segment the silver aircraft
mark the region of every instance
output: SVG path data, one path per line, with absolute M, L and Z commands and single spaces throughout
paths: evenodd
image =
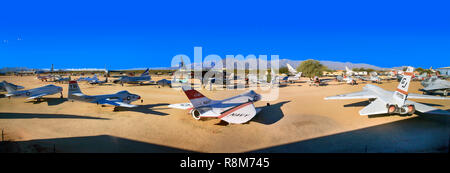
M 450 91 L 450 82 L 446 80 L 441 79 L 436 76 L 431 76 L 433 77 L 428 78 L 421 82 L 422 86 L 424 86 L 424 88 L 420 90 L 424 92 L 424 94 L 441 93 L 445 96 L 447 96 L 449 91 Z
M 93 77 L 81 77 L 76 80 L 78 81 L 91 81 L 97 79 L 98 80 L 96 73 Z
M 123 83 L 134 84 L 142 84 L 144 82 L 149 82 L 151 80 L 151 76 L 149 74 L 149 69 L 147 68 L 145 72 L 144 72 L 139 76 L 124 76 L 117 80 L 115 83 L 119 83 L 123 85 Z
M 11 83 L 9 83 L 11 87 L 15 90 L 25 89 L 24 88 L 23 86 L 15 85 Z M 6 88 L 5 89 L 3 82 L 5 82 L 7 81 L 3 81 L 1 84 L 0 82 L 0 91 L 7 91 Z
M 253 103 L 260 100 L 261 96 L 253 91 L 253 90 L 230 98 L 222 100 L 212 100 L 206 97 L 199 92 L 189 87 L 183 86 L 182 88 L 184 92 L 190 101 L 190 103 L 171 104 L 169 107 L 174 108 L 188 110 L 194 119 L 199 120 L 202 118 L 211 117 L 218 118 L 226 122 L 234 124 L 240 124 L 245 123 L 251 120 L 255 115 L 261 111 L 260 107 L 256 109 Z
M 48 95 L 52 95 L 57 93 L 61 93 L 61 98 L 63 98 L 63 93 L 62 95 L 63 88 L 58 86 L 52 85 L 48 85 L 41 87 L 36 88 L 27 90 L 20 90 L 18 91 L 15 89 L 8 83 L 4 81 L 2 82 L 8 93 L 4 95 L 9 98 L 12 97 L 28 97 L 27 100 L 35 99 L 39 100 L 42 97 Z
M 285 81 L 292 83 L 294 83 L 296 81 L 300 80 L 300 79 L 302 72 L 296 72 L 298 71 L 294 69 L 290 64 L 286 64 L 289 72 L 290 74 L 290 75 L 283 78 L 282 80 Z
M 101 85 L 107 83 L 108 81 L 108 77 L 105 78 L 105 80 L 100 80 L 95 76 L 96 77 L 92 79 L 87 82 L 92 85 L 98 84 Z
M 369 99 L 371 103 L 358 112 L 361 115 L 391 114 L 412 115 L 416 111 L 424 113 L 428 113 L 450 115 L 450 112 L 442 110 L 423 104 L 408 100 L 409 99 L 446 99 L 445 97 L 441 97 L 424 95 L 418 94 L 408 93 L 408 89 L 410 84 L 413 73 L 414 68 L 409 66 L 406 72 L 405 72 L 403 77 L 397 88 L 394 92 L 385 90 L 379 87 L 374 85 L 368 84 L 364 86 L 363 91 L 340 95 L 328 97 L 325 98 L 325 100 L 339 99 Z
M 78 85 L 77 81 L 70 81 L 69 84 L 68 94 L 68 98 L 71 100 L 83 101 L 86 102 L 100 104 L 105 105 L 112 105 L 118 107 L 137 107 L 137 105 L 133 105 L 129 103 L 133 102 L 142 98 L 138 95 L 129 93 L 128 91 L 120 91 L 114 94 L 98 95 L 86 95 L 82 93 Z

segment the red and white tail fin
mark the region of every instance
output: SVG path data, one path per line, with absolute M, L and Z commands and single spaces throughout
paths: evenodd
M 398 101 L 398 104 L 404 104 L 405 101 L 408 94 L 408 90 L 413 74 L 414 68 L 412 67 L 408 67 L 406 71 L 406 72 L 403 73 L 403 77 L 398 86 L 395 92 L 394 91 L 394 96 L 393 96 L 396 101 Z
M 201 107 L 201 106 L 205 106 L 211 103 L 212 100 L 208 98 L 196 90 L 191 88 L 186 88 L 184 87 L 182 88 L 184 92 L 192 104 L 194 108 Z

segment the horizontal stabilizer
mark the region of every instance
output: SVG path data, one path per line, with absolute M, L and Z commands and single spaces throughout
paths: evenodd
M 377 99 L 365 107 L 361 110 L 359 112 L 360 115 L 372 115 L 383 114 L 388 113 L 388 111 L 386 107 L 386 103 L 379 99 Z
M 250 121 L 257 113 L 257 112 L 253 104 L 253 102 L 248 102 L 243 104 L 242 104 L 224 112 L 218 117 L 225 121 L 229 123 L 237 124 L 241 124 Z
M 419 103 L 407 100 L 406 103 L 407 104 L 413 104 L 415 107 L 416 111 L 417 111 L 428 114 L 446 115 L 450 115 L 450 112 L 436 108 Z
M 178 104 L 172 104 L 168 105 L 168 107 L 173 108 L 186 110 L 191 108 L 194 106 L 190 103 L 180 103 Z
M 438 96 L 425 95 L 412 93 L 409 93 L 408 98 L 409 99 L 430 99 L 445 100 L 450 100 L 450 98 Z

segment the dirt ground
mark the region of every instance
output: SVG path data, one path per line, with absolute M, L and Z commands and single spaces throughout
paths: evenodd
M 80 81 L 80 87 L 85 94 L 92 95 L 114 93 L 125 89 L 144 98 L 142 103 L 138 101 L 131 103 L 141 106 L 131 109 L 121 108 L 118 112 L 113 112 L 113 107 L 104 107 L 94 104 L 60 99 L 58 94 L 45 97 L 45 102 L 25 101 L 25 98 L 0 98 L 0 127 L 4 133 L 3 138 L 11 143 L 0 145 L 0 152 L 52 152 L 226 152 L 374 152 L 448 152 L 450 135 L 447 116 L 439 115 L 416 114 L 412 116 L 382 116 L 374 117 L 360 116 L 357 112 L 369 103 L 365 100 L 324 100 L 324 97 L 353 92 L 361 90 L 365 83 L 354 86 L 332 82 L 326 86 L 315 87 L 304 83 L 297 83 L 279 88 L 279 99 L 272 101 L 260 101 L 254 104 L 264 109 L 248 124 L 218 125 L 220 119 L 194 120 L 186 111 L 168 108 L 168 104 L 189 102 L 182 91 L 169 88 L 159 88 L 154 85 L 128 85 L 110 84 L 94 86 Z M 0 76 L 0 81 L 5 80 L 29 89 L 54 83 L 41 81 L 32 76 L 18 77 L 10 76 Z M 223 99 L 244 92 L 243 90 L 229 90 L 219 91 L 199 90 L 206 96 L 212 99 Z M 450 100 L 413 100 L 448 111 L 450 107 Z M 380 84 L 373 84 L 388 90 L 394 90 L 399 82 L 393 81 Z M 409 91 L 413 93 L 422 93 L 417 90 L 422 87 L 419 82 L 412 82 Z M 63 93 L 66 98 L 68 84 L 54 84 L 63 87 Z M 151 76 L 155 80 L 168 77 Z M 267 102 L 272 105 L 266 107 Z

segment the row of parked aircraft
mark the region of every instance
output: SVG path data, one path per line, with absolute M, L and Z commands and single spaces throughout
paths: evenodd
M 421 103 L 418 103 L 407 99 L 443 99 L 447 100 L 450 98 L 436 96 L 408 93 L 408 89 L 413 75 L 414 68 L 408 67 L 407 71 L 403 73 L 403 77 L 395 91 L 387 91 L 375 85 L 368 84 L 359 92 L 344 94 L 325 98 L 325 100 L 342 99 L 369 99 L 370 104 L 358 112 L 362 115 L 393 114 L 408 115 L 413 115 L 416 111 L 425 113 L 442 114 L 448 115 L 450 113 Z M 194 119 L 198 120 L 202 118 L 212 117 L 220 119 L 228 123 L 237 124 L 245 123 L 251 120 L 261 109 L 255 107 L 254 103 L 261 100 L 261 96 L 252 90 L 246 93 L 222 100 L 213 100 L 208 98 L 194 89 L 186 85 L 182 89 L 190 102 L 169 105 L 170 108 L 174 108 L 188 110 Z M 131 108 L 139 106 L 130 103 L 142 99 L 139 95 L 131 93 L 127 91 L 120 91 L 114 94 L 100 95 L 87 95 L 82 92 L 78 85 L 78 81 L 70 81 L 68 88 L 68 99 L 74 101 L 80 101 L 104 105 L 111 105 L 117 107 L 126 107 Z M 62 87 L 52 85 L 48 85 L 41 87 L 22 91 L 23 87 L 11 84 L 5 81 L 3 81 L 1 86 L 7 91 L 6 97 L 27 97 L 27 100 L 34 99 L 39 99 L 45 96 L 60 93 L 62 98 Z M 436 85 L 440 85 L 448 81 L 431 78 L 421 83 L 427 85 L 426 87 L 434 89 Z M 299 73 L 290 68 L 291 74 L 299 75 Z M 148 71 L 136 78 L 137 79 L 147 75 Z M 271 79 L 278 80 L 278 76 Z M 272 75 L 276 76 L 272 70 Z

